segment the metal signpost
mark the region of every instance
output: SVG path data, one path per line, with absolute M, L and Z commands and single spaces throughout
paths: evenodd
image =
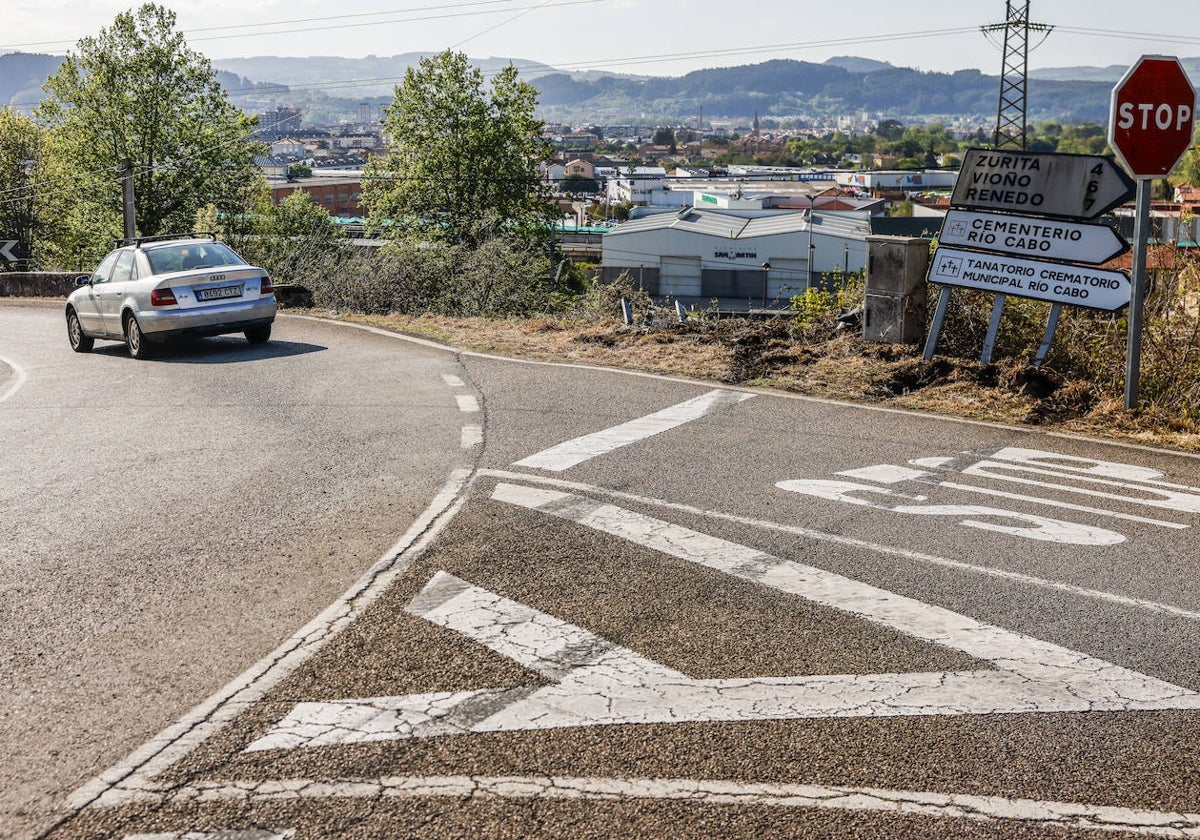
M 1114 311 L 1130 303 L 1131 286 L 1125 273 L 1093 268 L 1130 248 L 1127 242 L 1109 227 L 1089 222 L 1132 197 L 1135 184 L 1109 157 L 985 149 L 968 150 L 951 201 L 953 209 L 946 215 L 927 279 L 943 285 L 923 356 L 933 358 L 953 286 L 980 289 L 997 294 L 980 361 L 990 362 L 1007 294 L 1043 300 L 1053 304 L 1034 364 L 1041 365 L 1049 351 L 1063 304 Z
M 1141 57 L 1113 88 L 1110 113 L 1109 144 L 1137 181 L 1133 261 L 1133 286 L 1128 322 L 1125 380 L 1125 408 L 1130 409 L 1137 407 L 1144 299 L 1146 290 L 1146 258 L 1149 229 L 1150 179 L 1165 177 L 1190 145 L 1194 127 L 1196 92 L 1176 57 L 1150 55 Z

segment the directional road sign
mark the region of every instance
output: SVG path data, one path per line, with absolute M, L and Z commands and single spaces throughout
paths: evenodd
M 0 260 L 7 261 L 15 261 L 20 259 L 19 252 L 19 242 L 15 240 L 0 240 Z
M 930 282 L 1032 298 L 1057 303 L 1115 312 L 1130 302 L 1130 281 L 1124 272 L 1068 264 L 973 252 L 950 247 L 939 247 L 932 260 L 928 276 Z
M 1196 92 L 1177 58 L 1165 56 L 1142 56 L 1112 90 L 1109 142 L 1135 178 L 1164 178 L 1191 143 L 1195 114 Z
M 1100 264 L 1128 250 L 1130 245 L 1111 228 L 1105 225 L 952 209 L 947 215 L 938 238 L 940 244 L 978 249 L 1015 255 L 1094 264 Z
M 1134 196 L 1134 183 L 1111 159 L 1098 156 L 992 150 L 976 148 L 967 151 L 950 203 L 955 207 L 1018 213 L 1073 219 L 1093 219 Z

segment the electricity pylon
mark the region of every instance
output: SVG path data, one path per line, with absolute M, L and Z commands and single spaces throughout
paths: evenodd
M 1003 30 L 1003 62 L 996 125 L 993 144 L 995 148 L 1026 148 L 1026 119 L 1029 41 L 1031 32 L 1048 34 L 1052 29 L 1051 25 L 1029 22 L 1030 0 L 1006 0 L 1006 21 L 980 27 L 986 37 Z

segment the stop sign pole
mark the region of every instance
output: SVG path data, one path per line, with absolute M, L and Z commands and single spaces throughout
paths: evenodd
M 1150 214 L 1150 180 L 1156 178 L 1165 178 L 1191 143 L 1195 116 L 1196 92 L 1177 57 L 1147 55 L 1140 58 L 1113 88 L 1109 124 L 1109 144 L 1137 182 L 1132 274 L 1132 290 L 1128 320 L 1125 384 L 1125 408 L 1132 409 L 1137 407 L 1146 277 L 1146 261 Z

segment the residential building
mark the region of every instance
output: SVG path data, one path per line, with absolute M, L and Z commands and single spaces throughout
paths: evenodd
M 304 191 L 311 195 L 313 200 L 333 216 L 347 218 L 360 217 L 364 214 L 361 204 L 361 175 L 356 173 L 353 177 L 315 176 L 272 186 L 272 202 L 278 203 L 295 191 Z

